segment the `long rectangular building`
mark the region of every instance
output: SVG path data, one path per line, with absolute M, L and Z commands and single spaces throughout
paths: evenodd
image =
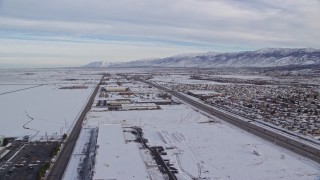
M 124 139 L 123 130 L 120 124 L 116 125 L 112 124 L 113 125 L 102 125 L 99 127 L 99 131 L 97 143 L 98 147 L 97 149 L 95 169 L 94 180 L 108 179 L 127 180 L 146 180 L 150 179 L 144 162 L 141 155 L 137 143 L 130 143 L 126 144 Z
M 123 111 L 124 110 L 146 110 L 159 109 L 159 107 L 154 103 L 135 103 L 133 104 L 122 104 L 121 106 Z

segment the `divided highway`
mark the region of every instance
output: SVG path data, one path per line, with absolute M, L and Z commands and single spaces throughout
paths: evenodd
M 227 122 L 243 129 L 251 133 L 261 137 L 274 143 L 290 150 L 308 158 L 320 163 L 320 149 L 313 146 L 309 143 L 302 140 L 298 140 L 277 132 L 261 126 L 255 124 L 250 121 L 245 121 L 231 114 L 222 112 L 218 110 L 196 101 L 184 95 L 177 92 L 164 87 L 144 80 L 138 79 L 138 80 L 143 82 L 154 87 L 169 93 L 183 101 L 205 112 L 213 115 Z
M 87 113 L 91 108 L 97 93 L 99 89 L 99 83 L 95 88 L 95 89 L 85 107 L 78 119 L 65 143 L 65 144 L 61 150 L 61 151 L 53 165 L 49 173 L 46 178 L 46 180 L 59 180 L 63 177 L 65 169 L 66 169 L 71 156 L 77 140 L 81 131 L 83 120 L 84 120 Z

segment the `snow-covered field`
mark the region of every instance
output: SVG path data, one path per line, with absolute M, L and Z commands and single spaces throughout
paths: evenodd
M 317 179 L 320 175 L 320 165 L 260 138 L 246 132 L 224 122 L 218 123 L 198 123 L 210 120 L 205 116 L 184 105 L 166 106 L 163 110 L 153 111 L 95 112 L 90 113 L 89 119 L 87 123 L 92 125 L 105 124 L 116 124 L 121 123 L 125 126 L 141 125 L 144 131 L 146 137 L 149 141 L 150 145 L 168 147 L 176 147 L 169 157 L 183 173 L 179 177 L 183 179 L 189 179 L 200 176 L 201 178 L 214 179 Z
M 50 138 L 52 136 L 56 137 L 68 132 L 74 121 L 82 110 L 94 88 L 94 84 L 99 80 L 99 76 L 87 76 L 86 79 L 81 79 L 81 72 L 74 72 L 70 73 L 69 70 L 62 70 L 50 71 L 44 70 L 24 71 L 20 70 L 18 71 L 0 71 L 0 93 L 5 93 L 0 95 L 0 109 L 1 119 L 0 134 L 5 136 L 20 137 L 27 135 L 33 136 L 36 135 L 35 139 L 38 139 L 46 135 Z M 79 85 L 77 84 L 85 85 L 89 88 L 85 89 L 58 89 L 61 87 L 66 86 Z M 67 78 L 77 79 L 74 81 L 66 81 Z M 34 87 L 40 84 L 44 84 L 42 86 Z M 14 91 L 19 89 L 24 89 L 20 91 Z M 23 88 L 35 87 L 28 89 Z
M 98 124 L 121 123 L 126 126 L 130 126 L 139 125 L 137 126 L 152 125 L 157 126 L 160 124 L 182 124 L 198 122 L 204 122 L 208 121 L 208 117 L 204 116 L 203 115 L 184 105 L 162 105 L 160 110 L 134 111 L 117 111 L 95 112 L 89 112 L 88 117 L 88 121 L 84 122 L 89 126 L 97 126 Z
M 94 177 L 93 179 L 104 179 L 135 180 L 133 179 L 140 180 L 149 179 L 149 175 L 146 169 L 142 158 L 140 154 L 138 145 L 134 143 L 126 144 L 125 141 L 122 127 L 118 124 L 113 125 L 103 125 L 99 126 L 99 132 L 97 145 L 98 145 L 97 153 L 96 158 L 96 165 Z
M 95 179 L 106 179 L 110 178 L 123 179 L 131 179 L 139 174 L 134 175 L 132 163 L 136 164 L 135 169 L 141 175 L 140 179 L 149 178 L 157 180 L 164 179 L 147 149 L 142 149 L 141 144 L 131 141 L 136 138 L 124 130 L 131 127 L 138 126 L 142 128 L 145 137 L 148 141 L 149 146 L 160 146 L 164 147 L 167 155 L 162 155 L 164 159 L 168 159 L 179 172 L 176 176 L 180 179 L 275 179 L 284 179 L 288 180 L 299 179 L 317 179 L 320 175 L 320 164 L 312 161 L 227 123 L 223 121 L 217 121 L 217 117 L 211 117 L 202 113 L 195 109 L 183 104 L 178 105 L 161 105 L 159 110 L 108 111 L 104 108 L 96 107 L 89 112 L 84 123 L 84 128 L 93 127 L 99 127 L 98 146 L 95 168 Z M 142 94 L 146 93 L 151 100 L 156 97 L 150 94 L 160 92 L 156 89 L 147 87 L 140 83 L 126 83 L 125 86 L 133 90 L 137 96 L 131 99 L 148 98 Z M 109 94 L 109 98 L 122 98 Z M 142 159 L 146 165 L 141 164 Z
M 60 135 L 67 132 L 73 122 L 81 111 L 92 91 L 93 88 L 72 90 L 64 90 L 58 89 L 54 86 L 43 86 L 0 96 L 0 103 L 2 119 L 0 129 L 1 134 L 8 136 L 22 136 L 27 134 L 32 135 L 36 132 L 35 130 L 40 131 L 38 135 L 42 136 L 46 134 L 50 135 L 56 133 Z M 35 119 L 27 124 L 25 124 L 31 120 L 27 115 Z M 23 129 L 23 124 L 27 128 L 31 129 Z
M 149 140 L 149 144 L 153 146 L 174 147 L 174 150 L 168 150 L 168 159 L 175 163 L 175 167 L 181 172 L 177 175 L 179 179 L 190 179 L 194 177 L 199 177 L 209 179 L 286 179 L 290 180 L 295 179 L 316 179 L 320 174 L 320 165 L 312 161 L 306 159 L 300 156 L 240 129 L 224 122 L 218 123 L 201 123 L 211 119 L 184 105 L 172 105 L 170 106 L 161 106 L 162 110 L 144 111 L 127 111 L 91 112 L 88 117 L 87 125 L 96 126 L 104 124 L 121 124 L 124 126 L 142 126 L 145 136 Z
M 133 126 L 140 126 L 150 146 L 164 146 L 167 155 L 163 155 L 163 159 L 168 159 L 179 172 L 176 176 L 180 179 L 268 179 L 283 179 L 287 180 L 300 179 L 317 179 L 320 175 L 320 164 L 312 161 L 238 128 L 223 121 L 210 122 L 218 118 L 206 116 L 197 110 L 181 103 L 180 105 L 160 105 L 161 109 L 155 110 L 107 111 L 107 108 L 95 107 L 88 113 L 81 133 L 64 178 L 69 179 L 77 179 L 78 165 L 84 158 L 83 151 L 90 140 L 89 132 L 86 128 L 99 127 L 97 146 L 96 163 L 94 169 L 94 179 L 149 179 L 160 180 L 164 178 L 153 161 L 151 156 L 146 149 L 141 149 L 141 143 L 132 142 L 136 137 L 123 131 Z M 93 90 L 94 86 L 101 76 L 95 71 L 75 71 L 63 69 L 56 71 L 52 70 L 44 71 L 37 70 L 25 72 L 21 71 L 14 72 L 0 71 L 0 93 L 43 84 L 42 86 L 0 95 L 0 110 L 1 118 L 0 135 L 13 136 L 35 135 L 38 131 L 37 138 L 48 136 L 60 136 L 68 131 L 81 111 Z M 131 100 L 157 100 L 156 94 L 160 91 L 137 82 L 131 83 L 126 82 L 123 86 L 130 88 L 136 95 Z M 210 83 L 205 81 L 190 80 L 184 76 L 175 75 L 169 78 L 157 77 L 152 81 L 167 83 Z M 75 85 L 86 85 L 88 89 L 60 89 L 58 88 Z M 121 95 L 110 95 L 109 98 L 120 99 Z M 97 96 L 96 101 L 105 98 Z
M 157 128 L 149 127 L 145 127 L 146 137 L 150 137 L 151 144 L 174 147 L 178 150 L 176 158 L 180 169 L 193 177 L 197 177 L 201 173 L 200 177 L 210 179 L 301 179 L 315 179 L 319 176 L 320 169 L 319 164 L 314 163 L 262 139 L 254 136 L 246 132 L 227 124 L 186 124 L 167 126 L 158 126 Z M 191 177 L 185 176 L 186 180 Z
M 10 93 L 14 91 L 16 91 L 23 90 L 23 89 L 35 87 L 35 85 L 0 85 L 0 95 L 3 94 Z

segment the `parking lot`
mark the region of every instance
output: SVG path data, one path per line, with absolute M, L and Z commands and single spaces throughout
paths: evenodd
M 51 155 L 53 149 L 59 142 L 35 142 L 17 141 L 12 142 L 11 151 L 5 156 L 0 160 L 0 180 L 11 180 L 15 179 L 24 180 L 33 180 L 38 178 L 38 172 L 47 161 L 50 161 Z

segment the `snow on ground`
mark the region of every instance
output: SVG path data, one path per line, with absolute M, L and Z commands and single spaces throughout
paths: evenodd
M 217 123 L 198 123 L 208 121 L 209 118 L 184 105 L 171 105 L 166 106 L 161 106 L 162 110 L 136 111 L 120 111 L 90 112 L 86 125 L 97 126 L 103 124 L 121 124 L 125 126 L 141 125 L 145 134 L 144 137 L 148 139 L 151 146 L 162 146 L 168 148 L 166 158 L 171 160 L 179 170 L 178 179 L 189 179 L 199 177 L 210 179 L 286 179 L 290 180 L 295 179 L 315 179 L 320 176 L 320 165 L 278 146 L 231 125 L 225 122 Z M 171 151 L 170 147 L 175 147 Z M 99 149 L 105 149 L 106 147 Z
M 156 126 L 159 124 L 181 124 L 197 122 L 205 122 L 209 120 L 208 117 L 204 116 L 201 114 L 195 111 L 189 107 L 182 104 L 183 105 L 167 105 L 159 106 L 162 108 L 158 110 L 136 111 L 115 111 L 93 112 L 89 112 L 88 116 L 88 121 L 84 122 L 89 126 L 95 127 L 99 124 L 110 123 L 121 123 L 124 125 L 136 125 L 141 126 L 151 124 Z
M 94 84 L 100 79 L 101 75 L 98 74 L 102 72 L 92 70 L 70 69 L 30 69 L 8 70 L 0 70 L 0 85 L 28 85 L 51 84 L 69 84 L 70 82 L 76 84 L 85 84 L 89 83 L 89 84 L 93 83 Z
M 0 94 L 7 93 L 14 91 L 15 91 L 27 88 L 34 87 L 34 85 L 0 85 Z
M 97 145 L 98 145 L 96 157 L 96 165 L 94 177 L 93 179 L 103 179 L 132 180 L 136 179 L 138 180 L 149 179 L 149 175 L 147 171 L 139 150 L 137 144 L 133 143 L 126 144 L 124 140 L 123 130 L 120 124 L 116 125 L 100 125 L 99 128 L 98 140 Z
M 93 90 L 93 86 L 87 89 L 65 90 L 59 89 L 55 86 L 49 86 L 47 85 L 3 95 L 0 96 L 0 108 L 1 120 L 0 133 L 9 136 L 22 136 L 28 134 L 32 136 L 38 131 L 40 131 L 38 136 L 43 136 L 47 133 L 49 135 L 56 134 L 60 135 L 67 132 L 87 101 L 88 98 Z M 31 117 L 35 119 L 29 123 L 25 124 L 31 119 L 27 117 L 26 112 Z M 26 124 L 25 127 L 31 129 L 24 129 L 22 125 Z
M 196 177 L 198 163 L 201 171 L 201 177 L 210 179 L 286 179 L 290 180 L 295 179 L 316 179 L 320 174 L 320 168 L 319 164 L 313 162 L 282 148 L 260 138 L 252 135 L 228 124 L 216 123 L 212 125 L 204 124 L 184 124 L 167 126 L 163 125 L 158 125 L 158 127 L 148 126 L 144 127 L 145 137 L 150 137 L 151 144 L 166 146 L 176 146 L 179 152 L 180 167 L 190 174 Z M 260 155 L 255 155 L 255 151 Z M 163 136 L 166 139 L 163 142 Z M 161 140 L 155 136 L 159 136 Z
M 92 128 L 82 128 L 81 132 L 77 141 L 71 157 L 70 158 L 68 165 L 65 171 L 65 173 L 63 177 L 64 180 L 75 180 L 79 179 L 78 175 L 78 171 L 79 165 L 84 158 L 85 154 L 83 152 L 84 148 L 85 150 L 85 145 L 89 142 Z
M 141 126 L 150 146 L 163 146 L 168 155 L 163 155 L 163 159 L 169 159 L 179 171 L 178 179 L 194 179 L 199 178 L 210 179 L 317 179 L 320 175 L 320 165 L 303 157 L 222 121 L 218 123 L 208 123 L 212 119 L 185 105 L 162 105 L 160 110 L 108 111 L 104 108 L 95 107 L 87 115 L 83 128 L 99 127 L 94 179 L 152 179 L 157 180 L 164 179 L 147 149 L 139 149 L 140 145 L 132 141 L 136 137 L 125 131 L 132 126 Z M 41 133 L 46 132 L 59 134 L 62 127 L 68 128 L 81 110 L 93 87 L 90 83 L 90 78 L 94 79 L 98 76 L 85 72 L 91 75 L 86 76 L 70 73 L 79 80 L 70 82 L 62 81 L 69 76 L 64 72 L 49 72 L 41 82 L 49 83 L 44 86 L 0 96 L 1 113 L 10 118 L 4 118 L 4 124 L 14 130 L 15 134 L 31 133 L 32 131 L 23 129 L 22 125 L 30 120 L 26 117 L 25 108 L 31 117 L 35 117 L 34 121 L 30 122 L 27 127 L 41 129 Z M 83 156 L 78 155 L 88 140 L 86 133 L 82 132 L 79 139 L 65 175 L 65 179 L 77 179 L 74 175 Z M 129 87 L 136 95 L 132 100 L 147 99 L 153 99 L 159 91 L 140 83 L 126 83 L 122 86 Z M 59 87 L 74 84 L 83 84 L 88 83 L 89 89 L 65 90 L 58 89 Z M 181 76 L 175 75 L 173 83 L 189 83 L 193 81 Z M 7 129 L 1 126 L 0 132 L 11 133 Z M 172 82 L 169 78 L 159 78 L 165 81 Z M 111 94 L 109 98 L 121 98 Z M 12 115 L 12 110 L 18 113 Z M 101 97 L 95 100 L 105 99 Z M 7 110 L 11 112 L 6 115 Z M 33 74 L 28 76 L 37 76 Z M 207 81 L 199 81 L 205 83 Z

